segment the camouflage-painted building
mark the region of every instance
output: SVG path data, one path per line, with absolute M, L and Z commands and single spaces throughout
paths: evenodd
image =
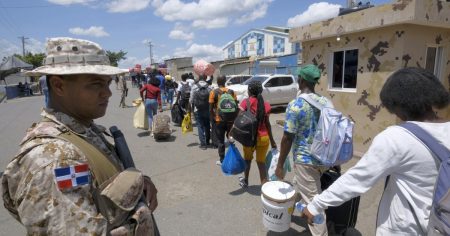
M 356 155 L 360 155 L 366 151 L 375 135 L 388 126 L 399 122 L 394 115 L 388 113 L 386 109 L 382 107 L 379 97 L 380 89 L 389 75 L 398 69 L 408 66 L 425 68 L 431 71 L 440 78 L 445 87 L 450 88 L 450 1 L 440 0 L 398 0 L 390 4 L 382 5 L 340 16 L 324 21 L 292 29 L 289 34 L 291 42 L 301 42 L 303 50 L 302 55 L 304 64 L 315 64 L 322 70 L 322 77 L 318 92 L 331 98 L 338 109 L 347 115 L 355 122 L 354 141 Z M 450 118 L 450 108 L 439 111 L 440 116 Z

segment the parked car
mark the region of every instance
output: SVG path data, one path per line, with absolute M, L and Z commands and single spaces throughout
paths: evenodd
M 225 85 L 227 86 L 237 84 L 241 84 L 252 77 L 252 75 L 227 75 L 226 77 L 226 81 Z
M 272 105 L 284 105 L 288 103 L 296 97 L 298 89 L 298 85 L 293 75 L 278 74 L 272 75 L 256 75 L 251 78 L 247 80 L 242 84 L 231 85 L 226 87 L 235 91 L 239 102 L 248 97 L 248 84 L 253 81 L 261 81 L 263 88 L 263 94 L 264 100 L 268 102 Z

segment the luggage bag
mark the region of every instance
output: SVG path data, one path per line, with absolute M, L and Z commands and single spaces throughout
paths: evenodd
M 170 121 L 170 117 L 167 115 L 162 114 L 158 114 L 153 117 L 152 131 L 155 139 L 158 140 L 163 139 L 167 139 L 171 136 Z
M 335 207 L 330 207 L 325 211 L 327 219 L 327 225 L 330 232 L 334 232 L 339 235 L 346 235 L 347 230 L 350 228 L 354 228 L 356 224 L 360 199 L 360 197 L 358 196 L 346 202 L 339 206 Z M 341 176 L 340 167 L 334 167 L 324 172 L 321 178 L 321 185 L 322 191 L 326 189 L 335 181 Z

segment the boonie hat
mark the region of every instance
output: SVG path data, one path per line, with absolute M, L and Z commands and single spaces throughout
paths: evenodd
M 34 76 L 49 75 L 47 74 L 56 75 L 86 74 L 109 75 L 114 75 L 123 73 L 123 70 L 119 69 L 118 67 L 110 66 L 110 61 L 104 50 L 96 43 L 90 41 L 65 37 L 60 37 L 47 39 L 46 50 L 47 55 L 43 63 L 44 65 L 26 73 L 27 75 Z
M 304 66 L 298 71 L 298 75 L 303 79 L 310 82 L 314 83 L 318 83 L 319 80 L 321 76 L 321 73 L 318 67 L 314 65 L 310 64 Z

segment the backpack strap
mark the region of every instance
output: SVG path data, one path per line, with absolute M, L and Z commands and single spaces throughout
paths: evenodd
M 430 134 L 419 126 L 411 122 L 406 122 L 398 126 L 402 127 L 406 129 L 424 143 L 435 155 L 439 161 L 441 163 L 450 160 L 450 150 L 448 149 L 435 138 Z
M 218 101 L 218 96 L 223 94 L 223 91 L 219 88 L 218 88 L 214 90 L 214 102 L 217 103 Z

